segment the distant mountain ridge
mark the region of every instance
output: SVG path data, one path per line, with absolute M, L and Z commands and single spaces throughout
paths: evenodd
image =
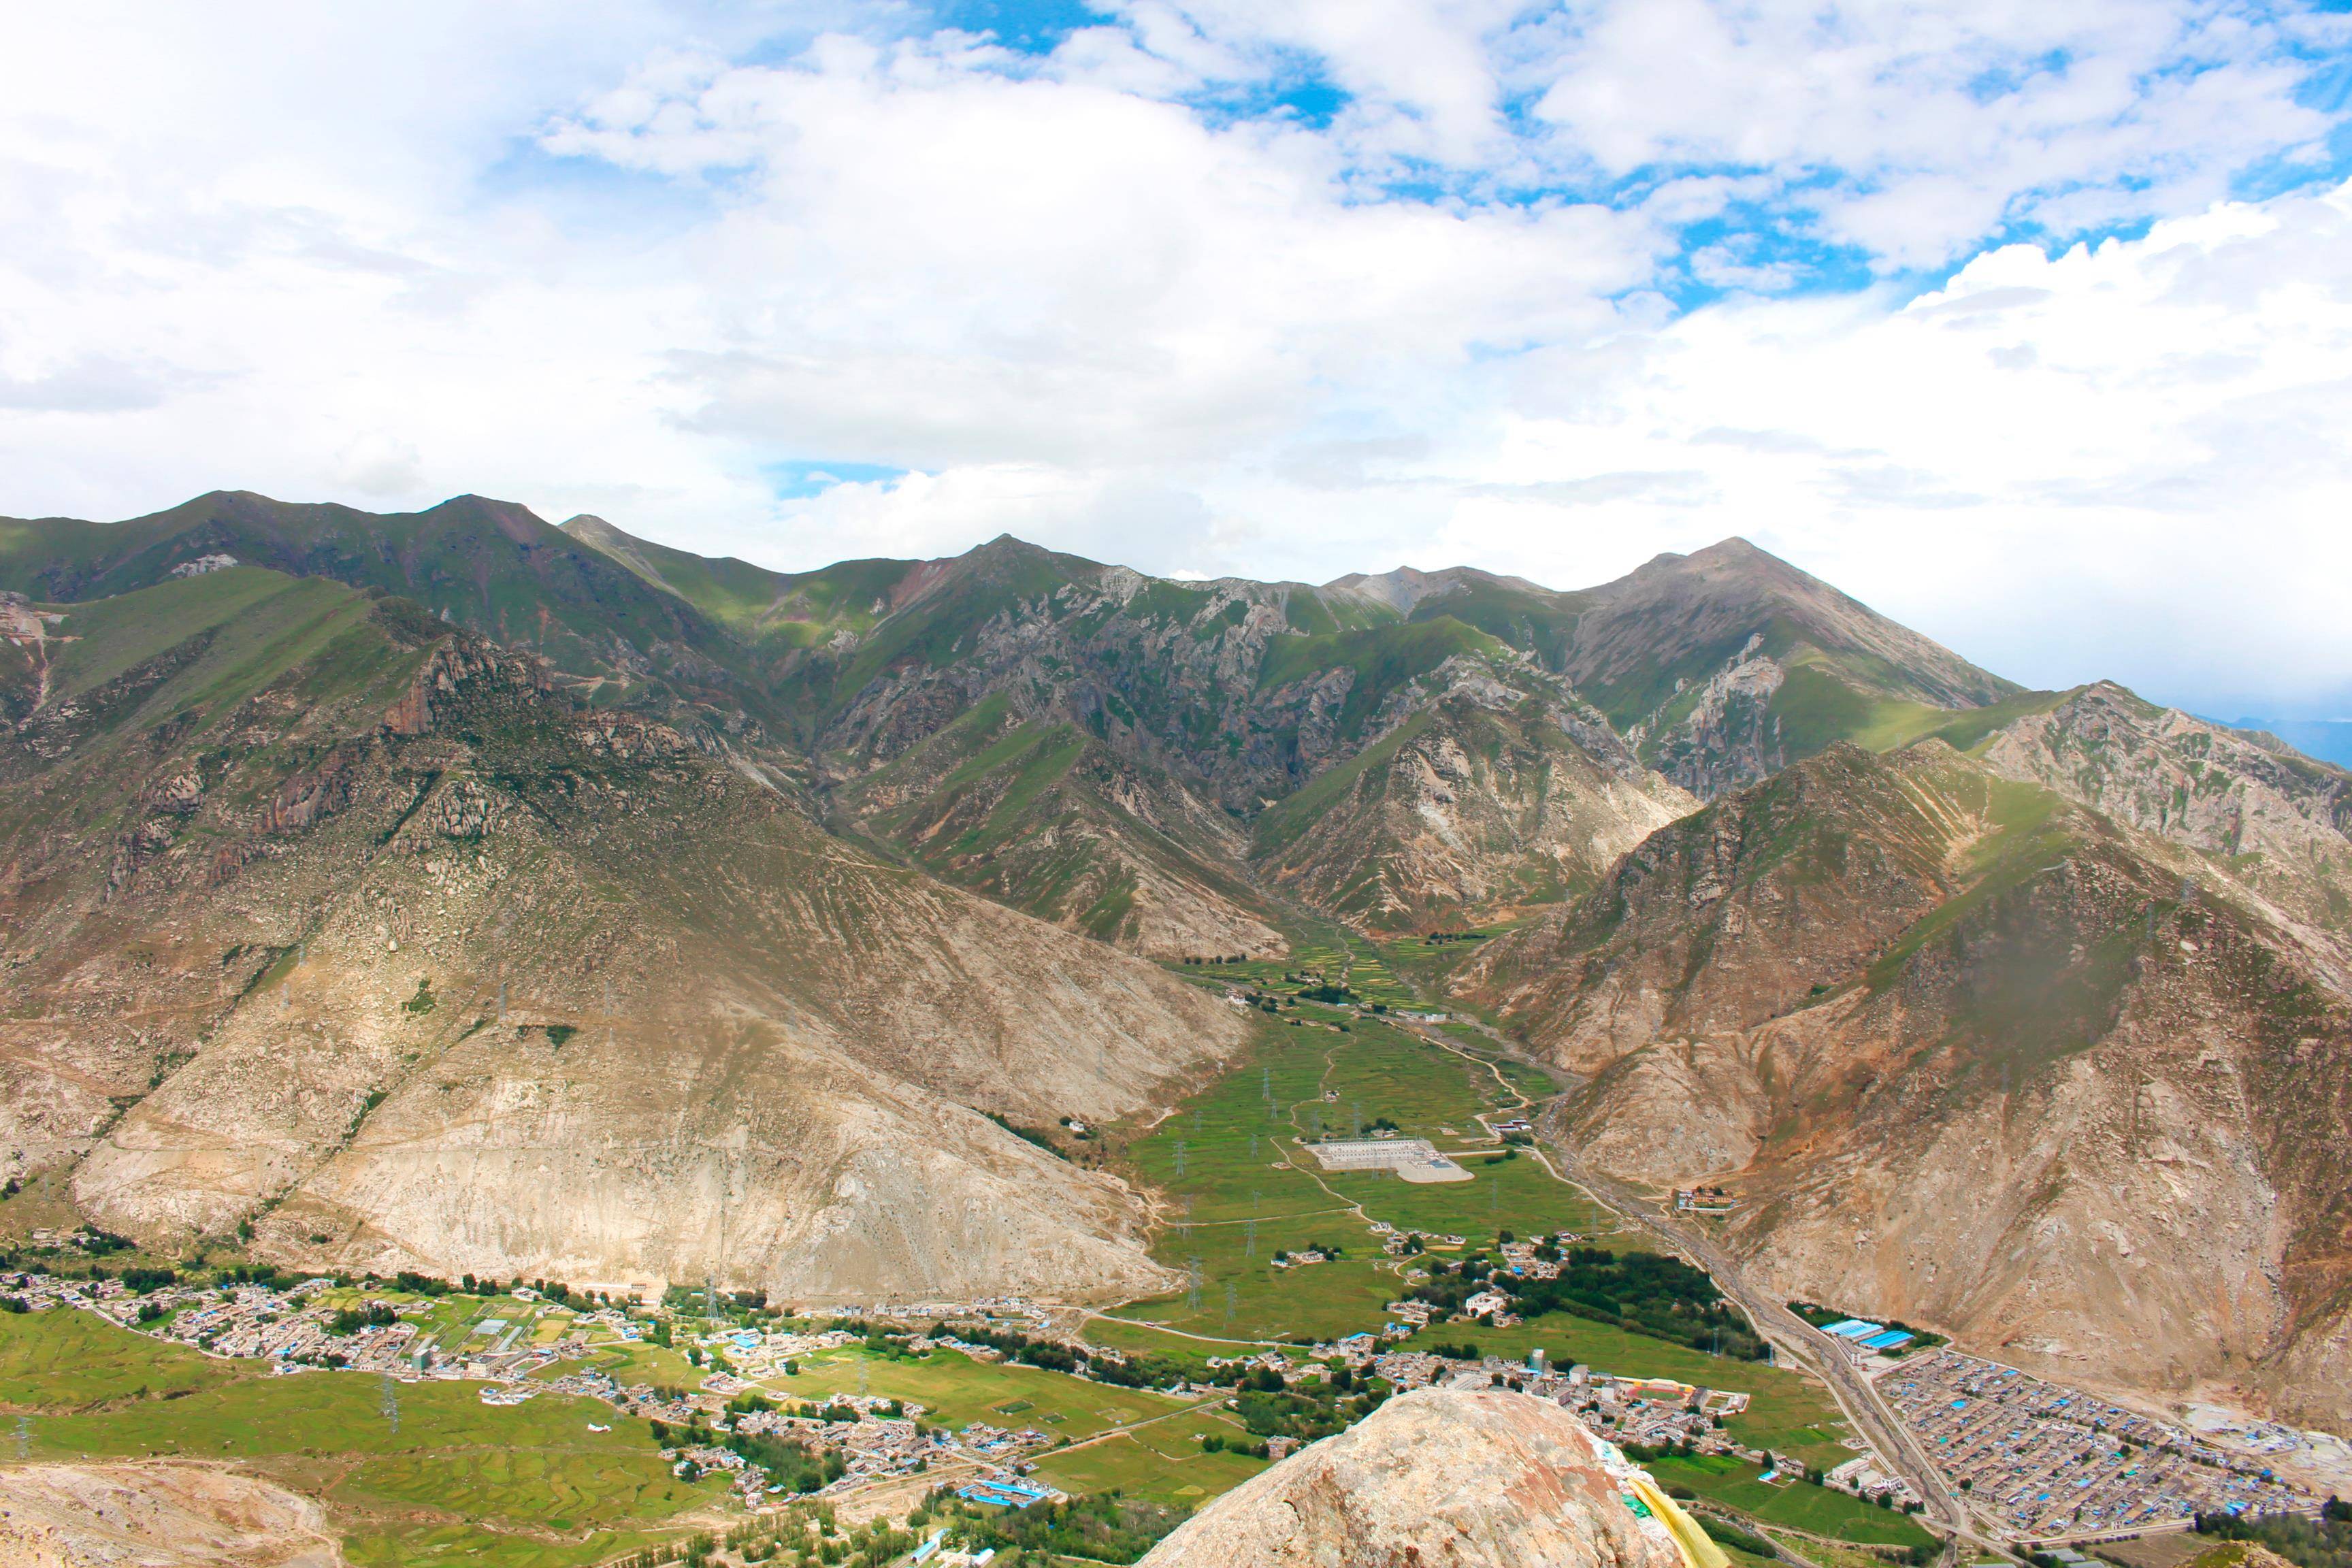
M 415 599 L 443 618 L 548 658 L 557 679 L 593 706 L 624 705 L 671 723 L 706 750 L 755 755 L 820 812 L 991 896 L 1153 952 L 1212 939 L 1270 941 L 1276 904 L 1295 897 L 1373 929 L 1417 929 L 1499 914 L 1587 885 L 1675 799 L 1718 797 L 1845 739 L 1881 750 L 1935 733 L 1964 748 L 2064 697 L 2022 691 L 1740 539 L 1651 562 L 1612 583 L 1566 592 L 1472 568 L 1349 574 L 1327 584 L 1169 582 L 1000 537 L 952 559 L 856 561 L 795 574 L 664 547 L 584 514 L 554 528 L 515 505 L 464 496 L 418 513 L 383 514 L 219 492 L 128 523 L 0 521 L 0 587 L 53 600 L 147 585 L 214 554 Z M 1130 775 L 1118 798 L 1161 800 L 1157 816 L 1116 804 L 1083 811 L 1109 866 L 1078 904 L 1075 884 L 997 865 L 993 847 L 1030 836 L 1016 819 L 1075 796 L 993 795 L 985 831 L 940 835 L 989 792 L 912 759 L 992 697 L 1013 727 L 1066 727 Z M 1462 748 L 1412 751 L 1420 784 L 1357 761 L 1439 712 L 1504 711 L 1495 690 L 1550 715 L 1520 734 L 1507 774 Z M 905 792 L 926 777 L 952 795 L 924 804 Z M 1318 833 L 1308 816 L 1347 812 L 1352 826 Z

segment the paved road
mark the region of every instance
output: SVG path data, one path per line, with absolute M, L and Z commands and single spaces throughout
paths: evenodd
M 1674 1223 L 1660 1208 L 1628 1187 L 1583 1165 L 1559 1141 L 1548 1146 L 1565 1175 L 1607 1206 L 1661 1237 L 1705 1269 L 1776 1347 L 1826 1383 L 1849 1419 L 1887 1465 L 1906 1479 L 1950 1533 L 1944 1558 L 1947 1563 L 1956 1562 L 1961 1540 L 2003 1551 L 1981 1536 L 1961 1500 L 1929 1461 L 1922 1444 L 1896 1417 L 1838 1342 L 1802 1321 L 1780 1303 L 1748 1287 L 1736 1262 L 1706 1238 Z

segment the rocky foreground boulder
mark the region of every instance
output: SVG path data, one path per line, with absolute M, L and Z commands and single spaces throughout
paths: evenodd
M 1305 1448 L 1217 1500 L 1168 1537 L 1143 1560 L 1143 1568 L 1724 1568 L 1727 1558 L 1636 1468 L 1550 1401 L 1508 1391 L 1425 1389 L 1397 1397 L 1346 1432 Z
M 24 1465 L 0 1469 L 0 1562 L 19 1568 L 344 1568 L 345 1559 L 329 1529 L 321 1505 L 270 1483 L 206 1465 L 148 1460 L 140 1462 Z

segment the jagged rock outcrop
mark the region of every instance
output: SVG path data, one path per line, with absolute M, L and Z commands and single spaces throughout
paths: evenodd
M 1662 1186 L 1718 1180 L 1742 1197 L 1726 1237 L 1775 1290 L 1937 1325 L 2013 1361 L 2122 1391 L 2214 1391 L 2329 1426 L 2352 1420 L 2342 1385 L 2312 1371 L 2345 1336 L 2352 1235 L 2352 1153 L 2339 1130 L 2352 1111 L 2352 1010 L 2259 903 L 2183 879 L 2198 864 L 2175 849 L 1929 743 L 1885 759 L 1839 746 L 1654 836 L 1584 900 L 1486 947 L 1456 984 L 1496 1005 L 1524 1038 L 1591 1079 L 1559 1109 L 1557 1130 L 1606 1170 Z
M 1789 673 L 1779 661 L 1756 652 L 1760 634 L 1727 667 L 1700 684 L 1685 712 L 1645 738 L 1644 752 L 1661 772 L 1703 799 L 1713 799 L 1768 777 L 1788 764 L 1792 746 L 1771 706 Z
M 1428 930 L 1507 916 L 1528 906 L 1553 902 L 1591 885 L 1614 859 L 1658 827 L 1698 805 L 1689 795 L 1642 764 L 1596 711 L 1466 670 L 1463 681 L 1443 700 L 1413 714 L 1387 737 L 1261 816 L 1255 830 L 1260 872 L 1311 905 L 1333 910 L 1369 931 Z
M 1510 1392 L 1424 1389 L 1394 1398 L 1349 1430 L 1301 1450 L 1209 1504 L 1143 1558 L 1144 1568 L 1684 1568 L 1684 1558 L 1660 1519 L 1628 1503 L 1630 1468 L 1554 1402 Z
M 2346 958 L 2352 959 L 2352 773 L 2302 755 L 2276 742 L 2147 703 L 2119 686 L 2104 682 L 2083 689 L 2046 711 L 2017 719 L 1994 735 L 1982 752 L 1985 764 L 2010 776 L 2031 780 L 2107 816 L 2200 852 L 2221 872 L 2253 890 Z

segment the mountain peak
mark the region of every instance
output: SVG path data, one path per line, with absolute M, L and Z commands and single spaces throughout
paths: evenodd
M 1456 566 L 1425 572 L 1404 564 L 1381 574 L 1349 574 L 1324 584 L 1325 590 L 1378 603 L 1408 616 L 1422 603 L 1475 584 L 1500 585 L 1528 593 L 1549 595 L 1552 591 L 1522 578 L 1494 574 L 1470 566 Z

